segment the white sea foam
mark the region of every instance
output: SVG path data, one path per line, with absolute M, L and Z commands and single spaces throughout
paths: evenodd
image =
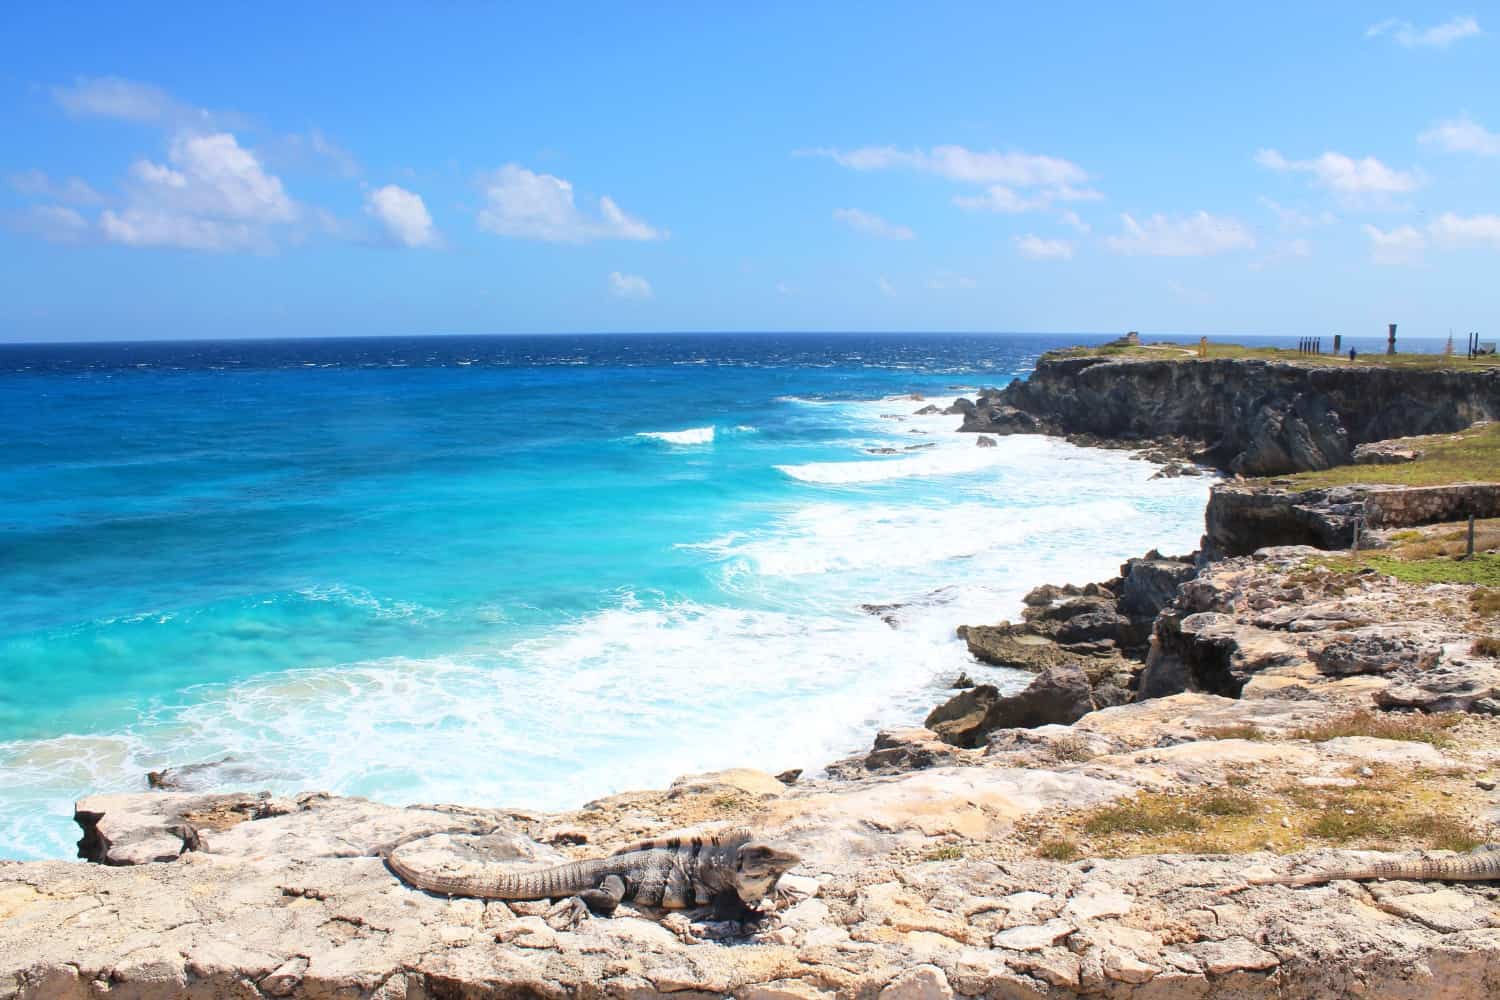
M 834 485 L 870 483 L 896 479 L 970 473 L 999 463 L 1002 459 L 993 449 L 983 450 L 974 447 L 961 452 L 951 448 L 931 453 L 898 458 L 841 462 L 826 462 L 775 466 L 778 470 L 792 478 L 803 482 Z
M 626 600 L 611 608 L 510 646 L 426 659 L 395 659 L 265 675 L 235 685 L 194 690 L 192 706 L 110 737 L 75 737 L 0 746 L 0 795 L 29 816 L 50 815 L 49 823 L 28 823 L 10 809 L 0 827 L 7 848 L 34 855 L 66 856 L 71 792 L 139 789 L 146 769 L 231 754 L 269 773 L 264 786 L 284 793 L 313 786 L 392 802 L 445 801 L 560 808 L 633 787 L 661 786 L 680 773 L 749 764 L 770 768 L 815 767 L 860 743 L 875 724 L 916 720 L 932 698 L 917 695 L 935 673 L 959 669 L 965 657 L 951 641 L 936 645 L 919 633 L 895 633 L 881 621 L 848 608 L 834 614 Z
M 1022 435 L 980 450 L 949 415 L 880 421 L 880 413 L 908 413 L 924 403 L 887 400 L 820 408 L 872 442 L 904 447 L 910 428 L 926 430 L 935 448 L 892 460 L 809 463 L 795 467 L 807 483 L 883 482 L 877 499 L 830 488 L 814 501 L 788 501 L 735 524 L 718 523 L 676 548 L 711 562 L 721 597 L 697 602 L 626 594 L 602 610 L 518 637 L 508 625 L 493 644 L 426 658 L 394 658 L 257 676 L 240 683 L 185 691 L 181 710 L 158 710 L 123 732 L 0 745 L 0 843 L 20 855 L 65 857 L 76 834 L 68 820 L 76 793 L 141 789 L 146 770 L 233 754 L 266 770 L 265 786 L 281 793 L 313 787 L 394 802 L 441 801 L 558 809 L 627 788 L 659 786 L 682 773 L 731 766 L 814 768 L 867 744 L 876 728 L 918 721 L 960 669 L 1013 688 L 1027 676 L 973 664 L 953 626 L 1015 616 L 1023 593 L 1041 581 L 1080 583 L 1112 575 L 1120 561 L 1153 546 L 1186 552 L 1197 540 L 1208 483 L 1201 479 L 1149 480 L 1154 467 L 1117 452 L 1086 451 L 1053 439 Z M 404 618 L 432 610 L 382 600 L 364 592 L 324 587 L 304 594 Z M 674 445 L 712 441 L 710 427 L 648 435 Z M 895 628 L 860 605 L 884 604 Z M 905 470 L 868 479 L 871 467 Z
M 710 443 L 714 441 L 715 435 L 715 427 L 711 426 L 692 428 L 679 431 L 641 432 L 636 436 L 657 440 L 676 445 L 693 445 Z

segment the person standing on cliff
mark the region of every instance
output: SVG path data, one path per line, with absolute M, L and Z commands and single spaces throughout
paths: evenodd
M 1349 360 L 1352 362 L 1356 360 L 1357 354 L 1355 347 L 1350 347 L 1348 354 Z

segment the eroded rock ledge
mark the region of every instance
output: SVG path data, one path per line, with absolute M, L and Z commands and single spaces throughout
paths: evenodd
M 1357 522 L 1370 529 L 1387 529 L 1460 520 L 1472 514 L 1480 518 L 1500 517 L 1500 483 L 1473 482 L 1431 486 L 1361 485 L 1319 489 L 1295 490 L 1273 485 L 1222 483 L 1213 486 L 1206 512 L 1206 547 L 1215 555 L 1246 555 L 1265 546 L 1307 545 L 1323 549 L 1342 549 L 1352 546 Z
M 1329 861 L 1328 855 L 1153 856 L 1061 864 L 1026 857 L 1017 829 L 1055 812 L 1115 801 L 1144 790 L 1222 785 L 1235 774 L 1265 772 L 1333 782 L 1359 765 L 1419 767 L 1473 775 L 1495 766 L 1493 755 L 1449 754 L 1424 745 L 1378 740 L 1283 743 L 1202 739 L 1201 731 L 1236 717 L 1238 702 L 1202 694 L 1186 694 L 1093 713 L 1073 731 L 1058 726 L 1002 736 L 955 765 L 857 781 L 782 782 L 747 770 L 694 777 L 662 792 L 631 792 L 559 816 L 441 806 L 397 808 L 354 799 L 310 795 L 281 812 L 229 811 L 247 818 L 218 830 L 200 829 L 197 847 L 172 860 L 120 866 L 37 863 L 0 865 L 0 997 L 305 997 L 420 998 L 542 996 L 807 998 L 1020 997 L 1474 997 L 1500 988 L 1500 919 L 1492 889 L 1415 884 L 1290 889 L 1268 886 L 1224 896 L 1248 875 Z M 539 863 L 604 851 L 640 833 L 709 820 L 747 822 L 795 843 L 807 859 L 791 879 L 795 902 L 746 935 L 734 925 L 695 924 L 700 941 L 686 942 L 647 912 L 586 921 L 577 931 L 555 931 L 540 918 L 546 904 L 448 900 L 409 890 L 395 880 L 375 854 L 416 836 L 448 855 Z M 80 806 L 122 843 L 146 844 L 191 816 L 224 815 L 228 797 L 149 793 L 87 800 Z M 1259 725 L 1302 726 L 1339 709 L 1319 700 L 1265 698 L 1253 703 Z M 1057 744 L 1090 740 L 1098 755 L 1071 763 L 1058 759 Z
M 1460 430 L 1477 421 L 1500 418 L 1500 372 L 1398 368 L 1372 364 L 1312 366 L 1248 359 L 1174 360 L 1095 357 L 1042 357 L 1030 377 L 961 402 L 956 411 L 964 416 L 963 430 L 989 434 L 1038 433 L 1094 436 L 1112 441 L 1143 442 L 1169 438 L 1198 442 L 1194 458 L 1228 471 L 1256 477 L 1349 464 L 1356 446 L 1386 439 Z

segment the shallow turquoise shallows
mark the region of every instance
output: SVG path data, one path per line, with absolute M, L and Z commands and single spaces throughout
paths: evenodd
M 1021 594 L 1039 582 L 1101 578 L 1150 546 L 1191 551 L 1200 532 L 1205 479 L 1153 480 L 1147 463 L 1030 436 L 981 450 L 953 417 L 915 411 L 1028 371 L 1041 349 L 1082 338 L 708 335 L 292 341 L 0 347 L 0 857 L 71 856 L 71 800 L 89 792 L 144 788 L 148 769 L 234 757 L 222 781 L 281 792 L 318 788 L 388 800 L 555 807 L 713 767 L 814 768 L 867 742 L 876 727 L 918 720 L 960 668 L 1012 686 L 1018 678 L 970 662 L 952 627 L 1015 616 Z

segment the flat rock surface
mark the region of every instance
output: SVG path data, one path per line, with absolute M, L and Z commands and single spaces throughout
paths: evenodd
M 1044 862 L 934 861 L 895 866 L 879 857 L 817 876 L 823 893 L 765 921 L 760 929 L 724 940 L 687 941 L 652 916 L 629 909 L 562 931 L 500 902 L 443 899 L 406 889 L 373 857 L 329 857 L 297 862 L 193 854 L 176 861 L 127 868 L 44 862 L 0 867 L 0 997 L 350 997 L 393 998 L 512 995 L 641 997 L 672 993 L 769 997 L 1102 996 L 1137 997 L 1333 997 L 1472 998 L 1500 990 L 1500 910 L 1483 889 L 1417 884 L 1383 900 L 1362 887 L 1300 889 L 1272 886 L 1221 896 L 1252 863 L 1281 864 L 1274 859 L 1146 858 L 1068 865 Z
M 959 997 L 1298 997 L 1459 998 L 1500 990 L 1500 908 L 1490 887 L 1428 883 L 1238 888 L 1250 874 L 1291 873 L 1334 863 L 1339 852 L 1238 857 L 1150 856 L 1061 864 L 1017 854 L 1017 825 L 1054 812 L 1119 801 L 1139 791 L 1221 785 L 1233 774 L 1290 774 L 1337 783 L 1359 766 L 1397 766 L 1453 773 L 1478 766 L 1425 744 L 1355 737 L 1321 743 L 1202 739 L 1138 748 L 1155 734 L 1190 734 L 1234 704 L 1252 708 L 1266 725 L 1288 720 L 1308 703 L 1246 702 L 1189 694 L 1095 713 L 1074 728 L 1114 751 L 1080 761 L 1013 766 L 1008 762 L 1076 734 L 1066 726 L 1021 731 L 1024 742 L 995 744 L 967 764 L 843 781 L 807 779 L 790 786 L 753 770 L 691 776 L 662 791 L 626 793 L 560 816 L 434 806 L 404 809 L 319 794 L 280 804 L 263 798 L 150 793 L 87 799 L 94 825 L 132 843 L 156 837 L 163 820 L 223 822 L 170 861 L 0 864 L 0 997 L 415 998 L 514 996 Z M 765 919 L 754 925 L 715 923 L 706 912 L 669 915 L 624 905 L 613 918 L 588 918 L 574 929 L 547 922 L 549 903 L 445 899 L 401 885 L 376 854 L 396 844 L 406 861 L 458 873 L 496 864 L 523 867 L 604 854 L 628 840 L 685 825 L 702 827 L 742 822 L 792 845 L 804 856 Z

